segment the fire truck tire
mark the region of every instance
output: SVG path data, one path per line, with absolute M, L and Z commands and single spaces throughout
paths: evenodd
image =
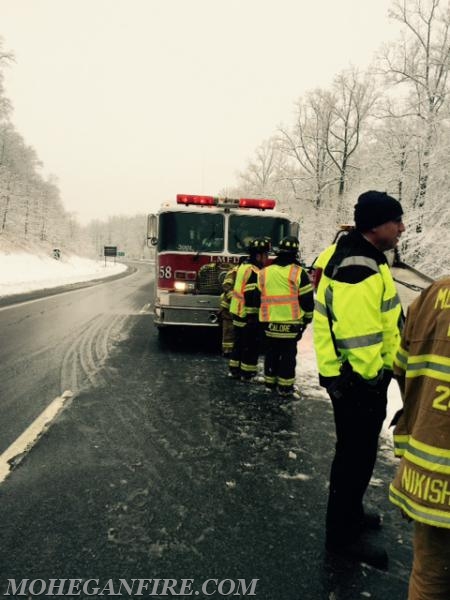
M 166 346 L 169 342 L 171 338 L 172 332 L 172 328 L 170 327 L 157 327 L 158 337 L 159 344 L 162 346 Z

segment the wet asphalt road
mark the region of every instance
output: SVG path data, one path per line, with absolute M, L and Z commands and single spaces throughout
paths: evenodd
M 99 385 L 101 376 L 99 367 L 106 361 L 112 346 L 124 330 L 125 322 L 130 314 L 139 310 L 148 299 L 148 288 L 144 292 L 138 289 L 144 285 L 148 287 L 148 272 L 129 266 L 129 275 L 109 278 L 98 285 L 93 282 L 68 286 L 59 290 L 71 289 L 70 293 L 61 293 L 43 297 L 43 291 L 15 296 L 17 303 L 6 307 L 1 306 L 11 302 L 11 297 L 0 298 L 0 453 L 31 423 L 52 400 L 67 390 L 77 392 L 85 385 Z
M 206 579 L 258 579 L 255 597 L 259 600 L 309 600 L 406 599 L 411 550 L 411 528 L 387 502 L 387 486 L 395 467 L 389 448 L 382 448 L 367 499 L 384 514 L 384 528 L 375 538 L 386 546 L 391 558 L 388 573 L 361 565 L 329 561 L 323 552 L 323 529 L 328 473 L 334 447 L 333 413 L 314 381 L 300 381 L 308 397 L 282 407 L 258 386 L 250 386 L 226 379 L 226 364 L 217 352 L 217 339 L 210 333 L 192 338 L 189 329 L 171 343 L 161 347 L 149 315 L 130 310 L 125 320 L 121 320 L 103 366 L 59 416 L 47 433 L 0 487 L 0 591 L 4 596 L 7 579 L 94 578 L 101 580 L 143 578 L 194 579 L 194 590 Z M 150 283 L 135 290 L 140 301 L 149 294 Z

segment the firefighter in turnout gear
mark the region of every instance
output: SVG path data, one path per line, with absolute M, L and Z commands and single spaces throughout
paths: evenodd
M 394 441 L 395 455 L 401 457 L 399 469 L 390 489 L 390 500 L 414 521 L 414 557 L 409 586 L 408 600 L 432 599 L 437 600 L 448 600 L 450 596 L 450 276 L 431 284 L 409 307 L 400 347 L 394 362 L 394 373 L 401 388 L 404 404 L 403 411 L 394 429 Z
M 337 442 L 331 470 L 326 522 L 326 545 L 329 552 L 385 569 L 387 562 L 387 554 L 364 537 L 364 533 L 381 525 L 379 514 L 367 513 L 363 507 L 363 498 L 372 475 L 376 459 L 379 433 L 386 415 L 387 390 L 392 374 L 393 362 L 400 340 L 401 306 L 384 251 L 394 248 L 405 228 L 402 222 L 403 211 L 399 202 L 383 192 L 369 191 L 359 196 L 355 209 L 355 230 L 339 238 L 334 252 L 329 259 L 318 287 L 314 313 L 314 342 L 321 384 L 326 388 L 333 405 Z
M 260 298 L 259 321 L 264 324 L 266 340 L 266 351 L 264 369 L 264 377 L 266 388 L 273 391 L 278 387 L 279 395 L 288 396 L 295 394 L 294 388 L 297 347 L 297 343 L 301 337 L 303 331 L 312 320 L 314 304 L 313 289 L 306 271 L 298 261 L 299 240 L 292 236 L 288 236 L 281 240 L 275 261 L 270 265 L 261 270 L 258 275 L 258 287 Z
M 220 297 L 220 315 L 222 330 L 222 353 L 224 357 L 230 357 L 233 347 L 234 339 L 233 320 L 230 312 L 230 308 L 237 271 L 240 265 L 247 258 L 242 256 L 238 264 L 229 269 L 223 281 L 222 286 L 223 291 Z
M 271 246 L 268 238 L 256 238 L 249 243 L 249 258 L 238 267 L 230 307 L 230 311 L 233 322 L 234 342 L 229 364 L 229 376 L 236 378 L 241 378 L 245 380 L 251 380 L 257 375 L 257 363 L 259 351 L 259 334 L 258 307 L 255 292 L 257 285 L 257 276 L 260 269 L 267 263 Z

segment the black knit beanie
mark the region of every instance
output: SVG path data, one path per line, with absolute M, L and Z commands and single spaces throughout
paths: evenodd
M 402 216 L 403 212 L 401 205 L 396 199 L 384 192 L 374 191 L 367 191 L 359 196 L 354 212 L 354 217 L 356 229 L 363 232 L 392 220 L 395 220 Z

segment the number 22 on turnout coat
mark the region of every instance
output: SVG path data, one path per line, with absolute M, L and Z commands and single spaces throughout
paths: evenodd
M 401 457 L 400 466 L 395 479 L 390 487 L 390 500 L 415 520 L 428 525 L 450 529 L 450 276 L 435 283 L 421 294 L 410 306 L 400 347 L 395 359 L 394 371 L 405 391 L 404 411 L 394 429 L 394 446 L 396 456 Z

